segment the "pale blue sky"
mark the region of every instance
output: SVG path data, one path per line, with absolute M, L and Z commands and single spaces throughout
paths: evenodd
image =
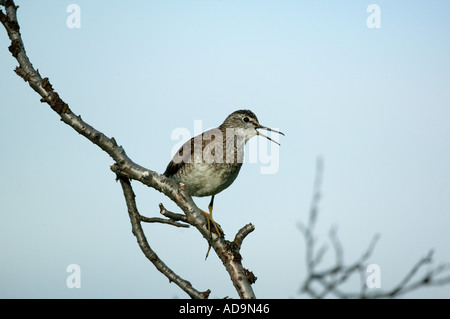
M 449 1 L 221 1 L 217 0 L 137 1 L 128 6 L 119 1 L 47 1 L 17 1 L 22 35 L 32 63 L 50 82 L 77 115 L 109 136 L 114 136 L 136 163 L 163 173 L 175 143 L 170 136 L 176 128 L 194 129 L 194 120 L 201 120 L 204 129 L 219 125 L 230 112 L 244 107 L 254 111 L 263 125 L 278 128 L 287 135 L 280 140 L 278 172 L 269 175 L 260 173 L 261 163 L 245 163 L 235 184 L 215 198 L 214 216 L 230 239 L 245 223 L 252 222 L 257 228 L 243 243 L 244 265 L 259 277 L 254 287 L 257 298 L 304 298 L 297 292 L 305 275 L 304 242 L 296 225 L 307 218 L 317 156 L 323 156 L 325 165 L 323 191 L 318 230 L 324 240 L 330 226 L 337 225 L 348 263 L 358 258 L 376 232 L 382 237 L 370 262 L 381 265 L 381 288 L 388 289 L 397 283 L 416 261 L 434 247 L 436 263 L 450 261 L 450 48 Z M 185 293 L 159 273 L 140 251 L 133 235 L 121 189 L 109 167 L 112 161 L 105 153 L 58 120 L 57 116 L 13 71 L 17 63 L 7 49 L 9 42 L 2 27 L 0 34 L 0 140 L 2 176 L 0 183 L 0 298 L 159 298 L 186 297 Z M 170 267 L 200 290 L 212 289 L 212 297 L 238 297 L 225 270 L 215 254 L 204 260 L 207 244 L 195 230 L 153 224 L 144 226 L 151 246 Z M 138 207 L 144 216 L 159 216 L 158 202 L 175 211 L 177 207 L 157 192 L 134 182 Z M 66 266 L 77 263 L 82 271 L 80 289 L 66 288 Z M 381 29 L 368 29 L 366 7 L 373 2 L 381 7 Z M 81 9 L 81 29 L 69 29 L 66 25 L 68 4 L 77 3 Z M 450 286 L 438 289 L 423 289 L 406 297 L 450 297 Z M 194 199 L 204 209 L 210 198 Z

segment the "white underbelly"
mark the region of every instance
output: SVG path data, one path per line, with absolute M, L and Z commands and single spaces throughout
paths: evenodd
M 178 172 L 182 174 L 176 174 L 175 178 L 180 182 L 185 184 L 190 194 L 197 197 L 210 196 L 217 194 L 231 185 L 238 175 L 242 164 L 235 165 L 223 164 L 216 164 L 198 163 L 193 167 L 185 167 L 184 172 Z M 215 166 L 213 170 L 211 165 Z

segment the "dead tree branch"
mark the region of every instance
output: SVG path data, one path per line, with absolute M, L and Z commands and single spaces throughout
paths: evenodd
M 138 237 L 138 242 L 145 255 L 153 262 L 156 268 L 172 281 L 176 283 L 192 297 L 206 298 L 209 294 L 198 292 L 188 282 L 178 277 L 166 266 L 162 263 L 154 252 L 150 249 L 140 226 L 140 222 L 162 222 L 163 219 L 148 219 L 138 214 L 137 208 L 133 207 L 134 197 L 129 186 L 125 181 L 129 179 L 138 181 L 163 193 L 180 207 L 186 216 L 171 213 L 162 208 L 160 213 L 169 218 L 165 223 L 180 226 L 180 222 L 194 226 L 210 244 L 223 263 L 229 274 L 235 288 L 241 298 L 256 298 L 251 285 L 256 277 L 249 276 L 250 272 L 243 267 L 240 254 L 240 246 L 234 245 L 223 238 L 219 238 L 216 234 L 210 234 L 207 227 L 205 218 L 182 184 L 178 185 L 166 177 L 135 163 L 128 157 L 123 147 L 118 145 L 113 137 L 109 137 L 82 120 L 80 116 L 75 115 L 54 89 L 47 77 L 42 78 L 38 71 L 33 66 L 26 53 L 17 18 L 17 7 L 13 0 L 7 0 L 0 3 L 4 6 L 5 12 L 0 10 L 0 21 L 6 30 L 11 41 L 10 51 L 19 64 L 15 71 L 29 86 L 41 96 L 40 101 L 48 104 L 60 117 L 63 122 L 96 145 L 109 155 L 115 163 L 111 166 L 111 170 L 117 175 L 122 186 L 130 215 L 134 233 Z
M 211 291 L 199 292 L 192 287 L 191 283 L 181 278 L 166 265 L 164 263 L 151 248 L 148 242 L 141 226 L 142 216 L 139 214 L 135 200 L 135 195 L 132 188 L 130 180 L 119 176 L 118 178 L 122 187 L 131 223 L 133 233 L 137 239 L 138 244 L 144 254 L 154 265 L 159 271 L 167 276 L 170 281 L 175 283 L 192 298 L 199 299 L 207 299 Z
M 186 215 L 174 213 L 170 211 L 166 210 L 162 203 L 159 204 L 160 210 L 160 214 L 161 214 L 166 217 L 167 217 L 171 220 L 176 221 L 180 221 L 185 223 L 189 223 L 188 222 Z
M 450 284 L 450 263 L 446 263 L 433 268 L 432 251 L 418 261 L 398 284 L 390 290 L 369 289 L 366 282 L 367 268 L 367 261 L 373 254 L 376 244 L 380 237 L 379 235 L 375 235 L 369 244 L 365 252 L 354 262 L 345 266 L 344 257 L 344 250 L 338 238 L 336 227 L 330 230 L 330 240 L 335 256 L 335 263 L 330 267 L 319 270 L 318 267 L 322 261 L 327 249 L 324 245 L 316 250 L 317 240 L 315 233 L 315 228 L 319 209 L 318 208 L 321 197 L 321 189 L 323 170 L 323 162 L 318 158 L 316 166 L 316 174 L 308 221 L 306 224 L 299 224 L 299 228 L 304 237 L 306 246 L 306 263 L 307 275 L 301 287 L 301 292 L 305 293 L 314 298 L 324 298 L 328 295 L 333 295 L 339 298 L 359 298 L 363 299 L 374 298 L 393 298 L 423 287 L 440 286 Z M 353 275 L 359 275 L 360 279 L 360 289 L 356 292 L 343 291 L 340 286 L 349 280 Z M 423 275 L 419 277 L 419 273 L 426 265 L 430 269 Z

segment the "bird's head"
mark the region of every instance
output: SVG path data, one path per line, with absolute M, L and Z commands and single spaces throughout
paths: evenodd
M 262 129 L 270 131 L 284 135 L 284 133 L 267 127 L 260 124 L 256 115 L 252 111 L 248 110 L 239 110 L 230 114 L 225 120 L 219 128 L 226 129 L 230 128 L 241 131 L 246 141 L 250 138 L 256 135 L 260 135 L 277 144 L 280 145 L 279 143 L 273 140 L 267 136 L 259 132 L 258 129 Z

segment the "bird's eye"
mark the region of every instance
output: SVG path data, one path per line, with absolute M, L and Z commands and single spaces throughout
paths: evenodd
M 248 117 L 244 117 L 243 120 L 243 121 L 247 123 L 248 121 L 249 123 L 249 118 Z

